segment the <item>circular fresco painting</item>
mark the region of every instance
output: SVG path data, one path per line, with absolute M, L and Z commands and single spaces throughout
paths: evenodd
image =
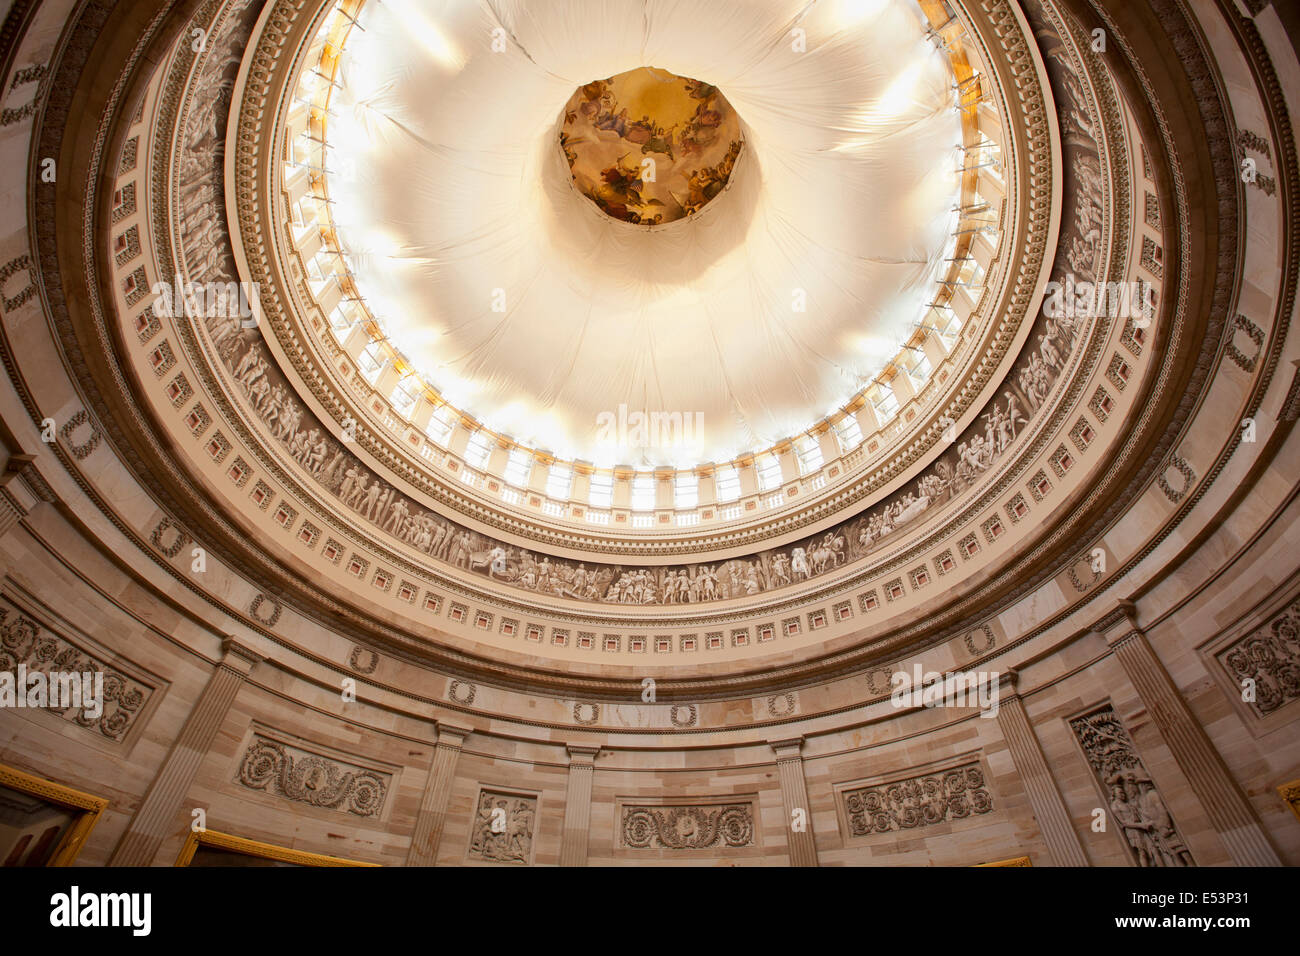
M 609 216 L 634 224 L 655 225 L 671 222 L 694 214 L 724 190 L 742 150 L 743 139 L 737 114 L 715 85 L 647 66 L 581 86 L 566 104 L 559 139 L 577 188 Z

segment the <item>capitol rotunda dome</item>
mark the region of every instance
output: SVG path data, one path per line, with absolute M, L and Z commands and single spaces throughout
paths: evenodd
M 1296 542 L 1300 343 L 1289 336 L 1300 268 L 1293 15 L 1268 2 L 1156 0 L 688 0 L 216 0 L 112 4 L 17 0 L 1 30 L 7 241 L 0 253 L 0 485 L 0 857 L 19 865 L 855 865 L 1195 867 L 1300 864 L 1300 562 Z M 24 682 L 85 674 L 94 699 L 7 707 L 21 667 Z

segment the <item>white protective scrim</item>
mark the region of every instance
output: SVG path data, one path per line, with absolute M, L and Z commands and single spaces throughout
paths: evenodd
M 370 0 L 347 42 L 329 130 L 331 178 L 335 220 L 363 295 L 394 343 L 451 403 L 523 443 L 602 464 L 691 464 L 734 457 L 802 431 L 846 401 L 886 364 L 935 293 L 935 279 L 954 227 L 960 129 L 947 57 L 927 39 L 921 10 L 910 0 L 643 0 Z M 717 85 L 740 116 L 746 143 L 726 191 L 692 217 L 654 228 L 614 220 L 575 189 L 557 138 L 563 108 L 578 86 L 646 65 Z M 618 447 L 604 427 L 623 405 L 628 411 L 677 412 L 703 424 L 702 434 L 674 446 L 651 434 L 651 447 Z

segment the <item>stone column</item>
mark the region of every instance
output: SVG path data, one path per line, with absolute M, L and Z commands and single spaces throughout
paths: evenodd
M 40 499 L 20 480 L 29 469 L 34 472 L 34 456 L 25 454 L 15 454 L 10 456 L 3 472 L 0 472 L 0 537 L 6 535 L 20 520 L 26 516 Z
M 231 638 L 223 642 L 223 657 L 198 700 L 109 861 L 109 866 L 146 866 L 151 864 L 163 840 L 169 835 L 177 814 L 198 770 L 239 689 L 262 656 Z
M 1144 632 L 1137 626 L 1134 606 L 1129 602 L 1120 602 L 1127 622 L 1106 639 L 1172 754 L 1237 866 L 1281 866 L 1281 861 L 1268 840 L 1254 811 L 1152 648 Z
M 560 866 L 587 866 L 588 841 L 590 824 L 590 806 L 595 757 L 599 753 L 600 747 L 568 745 L 567 750 L 570 760 L 566 791 L 564 821 L 560 859 Z
M 1015 766 L 1027 792 L 1033 813 L 1054 862 L 1060 866 L 1089 866 L 1089 862 L 1051 772 L 1017 689 L 1017 674 L 1010 670 L 1007 683 L 1000 697 L 997 721 Z
M 788 846 L 791 867 L 817 867 L 818 863 L 809 802 L 801 753 L 803 737 L 768 742 L 775 754 L 785 814 L 785 826 L 788 836 Z M 803 829 L 794 829 L 796 811 L 802 811 Z
M 406 861 L 406 866 L 433 866 L 435 862 L 444 826 L 447 808 L 454 783 L 456 766 L 466 737 L 471 733 L 470 729 L 439 723 L 437 741 Z

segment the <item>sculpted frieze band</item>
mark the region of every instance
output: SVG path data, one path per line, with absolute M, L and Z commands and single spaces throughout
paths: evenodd
M 1085 333 L 1082 320 L 1070 315 L 1036 316 L 1029 340 L 997 395 L 914 483 L 833 528 L 790 545 L 726 560 L 664 567 L 578 561 L 542 554 L 470 529 L 417 502 L 374 473 L 301 404 L 262 341 L 262 330 L 247 327 L 238 315 L 195 316 L 237 390 L 269 436 L 329 494 L 357 518 L 442 565 L 527 592 L 593 603 L 644 606 L 705 604 L 762 594 L 833 574 L 889 544 L 927 512 L 954 501 L 1011 452 L 1014 443 L 1046 405 Z M 193 281 L 230 284 L 238 279 L 226 216 L 221 158 L 232 85 L 256 3 L 235 3 L 196 78 L 185 125 L 177 186 L 186 274 Z M 1100 155 L 1087 99 L 1066 58 L 1058 50 L 1051 67 L 1067 132 L 1065 194 L 1068 198 L 1056 269 L 1090 281 L 1099 275 L 1105 202 Z

